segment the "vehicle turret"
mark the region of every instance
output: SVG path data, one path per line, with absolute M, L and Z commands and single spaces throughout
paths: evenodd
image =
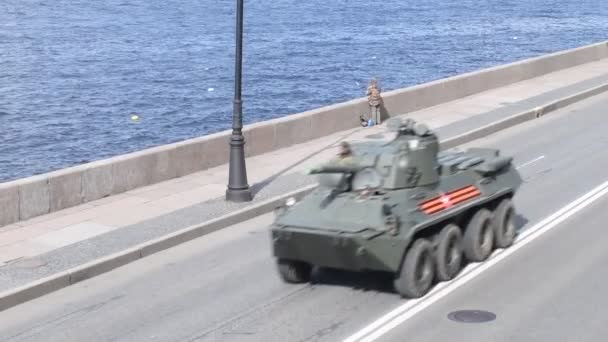
M 377 161 L 376 168 L 384 177 L 383 188 L 391 190 L 431 185 L 439 182 L 439 166 L 437 160 L 437 155 L 439 151 L 439 142 L 437 137 L 426 125 L 418 123 L 410 119 L 403 120 L 393 119 L 386 123 L 390 130 L 397 132 L 396 137 L 388 143 L 379 155 Z
M 404 120 L 392 119 L 387 122 L 389 129 L 397 134 L 394 139 L 380 146 L 374 146 L 370 148 L 363 147 L 362 151 L 355 152 L 354 161 L 352 165 L 339 165 L 332 163 L 310 170 L 309 174 L 318 174 L 319 183 L 324 186 L 335 188 L 340 186 L 343 191 L 356 191 L 366 188 L 374 190 L 393 190 L 427 186 L 438 183 L 440 178 L 439 167 L 437 156 L 439 149 L 439 143 L 437 137 L 426 125 L 417 123 L 409 119 Z M 345 187 L 344 181 L 352 178 L 352 187 Z

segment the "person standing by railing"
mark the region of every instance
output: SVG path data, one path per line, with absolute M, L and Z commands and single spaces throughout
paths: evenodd
M 369 119 L 373 120 L 373 124 L 381 124 L 381 118 L 380 107 L 382 102 L 381 93 L 381 89 L 376 78 L 373 78 L 370 82 L 367 89 L 368 102 L 370 107 L 370 114 Z

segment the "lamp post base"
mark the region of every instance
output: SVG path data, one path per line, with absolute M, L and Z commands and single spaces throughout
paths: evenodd
M 247 181 L 244 151 L 244 140 L 242 135 L 236 134 L 231 137 L 230 146 L 229 180 L 228 188 L 226 191 L 226 200 L 236 202 L 246 202 L 252 200 L 252 194 Z
M 252 197 L 251 190 L 248 188 L 244 189 L 227 189 L 226 192 L 226 199 L 227 201 L 236 202 L 248 202 L 252 200 Z

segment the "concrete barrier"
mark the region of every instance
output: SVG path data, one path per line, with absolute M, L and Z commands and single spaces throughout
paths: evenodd
M 228 163 L 230 130 L 202 137 L 148 149 L 57 171 L 0 184 L 0 226 L 67 208 L 115 194 L 189 174 Z M 389 116 L 407 113 L 454 100 L 474 94 L 608 57 L 608 41 L 468 73 L 406 88 L 390 91 L 383 93 L 384 105 L 383 112 Z M 358 115 L 367 111 L 367 103 L 365 97 L 277 119 L 248 125 L 244 128 L 246 156 L 254 156 L 308 141 L 358 126 Z

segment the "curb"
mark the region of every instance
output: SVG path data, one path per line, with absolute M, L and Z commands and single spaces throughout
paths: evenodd
M 312 191 L 318 185 L 314 184 L 285 194 L 271 198 L 260 203 L 234 212 L 206 222 L 202 224 L 188 227 L 178 231 L 116 253 L 104 257 L 46 278 L 40 279 L 17 288 L 0 293 L 0 311 L 2 311 L 77 283 L 108 272 L 137 260 L 227 227 L 270 212 L 289 197 L 300 199 Z M 509 117 L 459 135 L 441 142 L 441 150 L 449 149 L 487 136 L 500 131 L 534 119 L 541 118 L 549 113 L 598 94 L 608 91 L 608 83 L 597 87 L 584 91 Z
M 191 226 L 107 256 L 89 262 L 71 269 L 32 282 L 23 286 L 0 293 L 0 312 L 25 302 L 107 272 L 153 254 L 238 223 L 245 221 L 272 211 L 289 197 L 293 197 L 299 200 L 314 189 L 318 185 L 312 184 L 300 189 L 278 196 L 271 198 L 253 206 L 245 208 L 198 225 Z

